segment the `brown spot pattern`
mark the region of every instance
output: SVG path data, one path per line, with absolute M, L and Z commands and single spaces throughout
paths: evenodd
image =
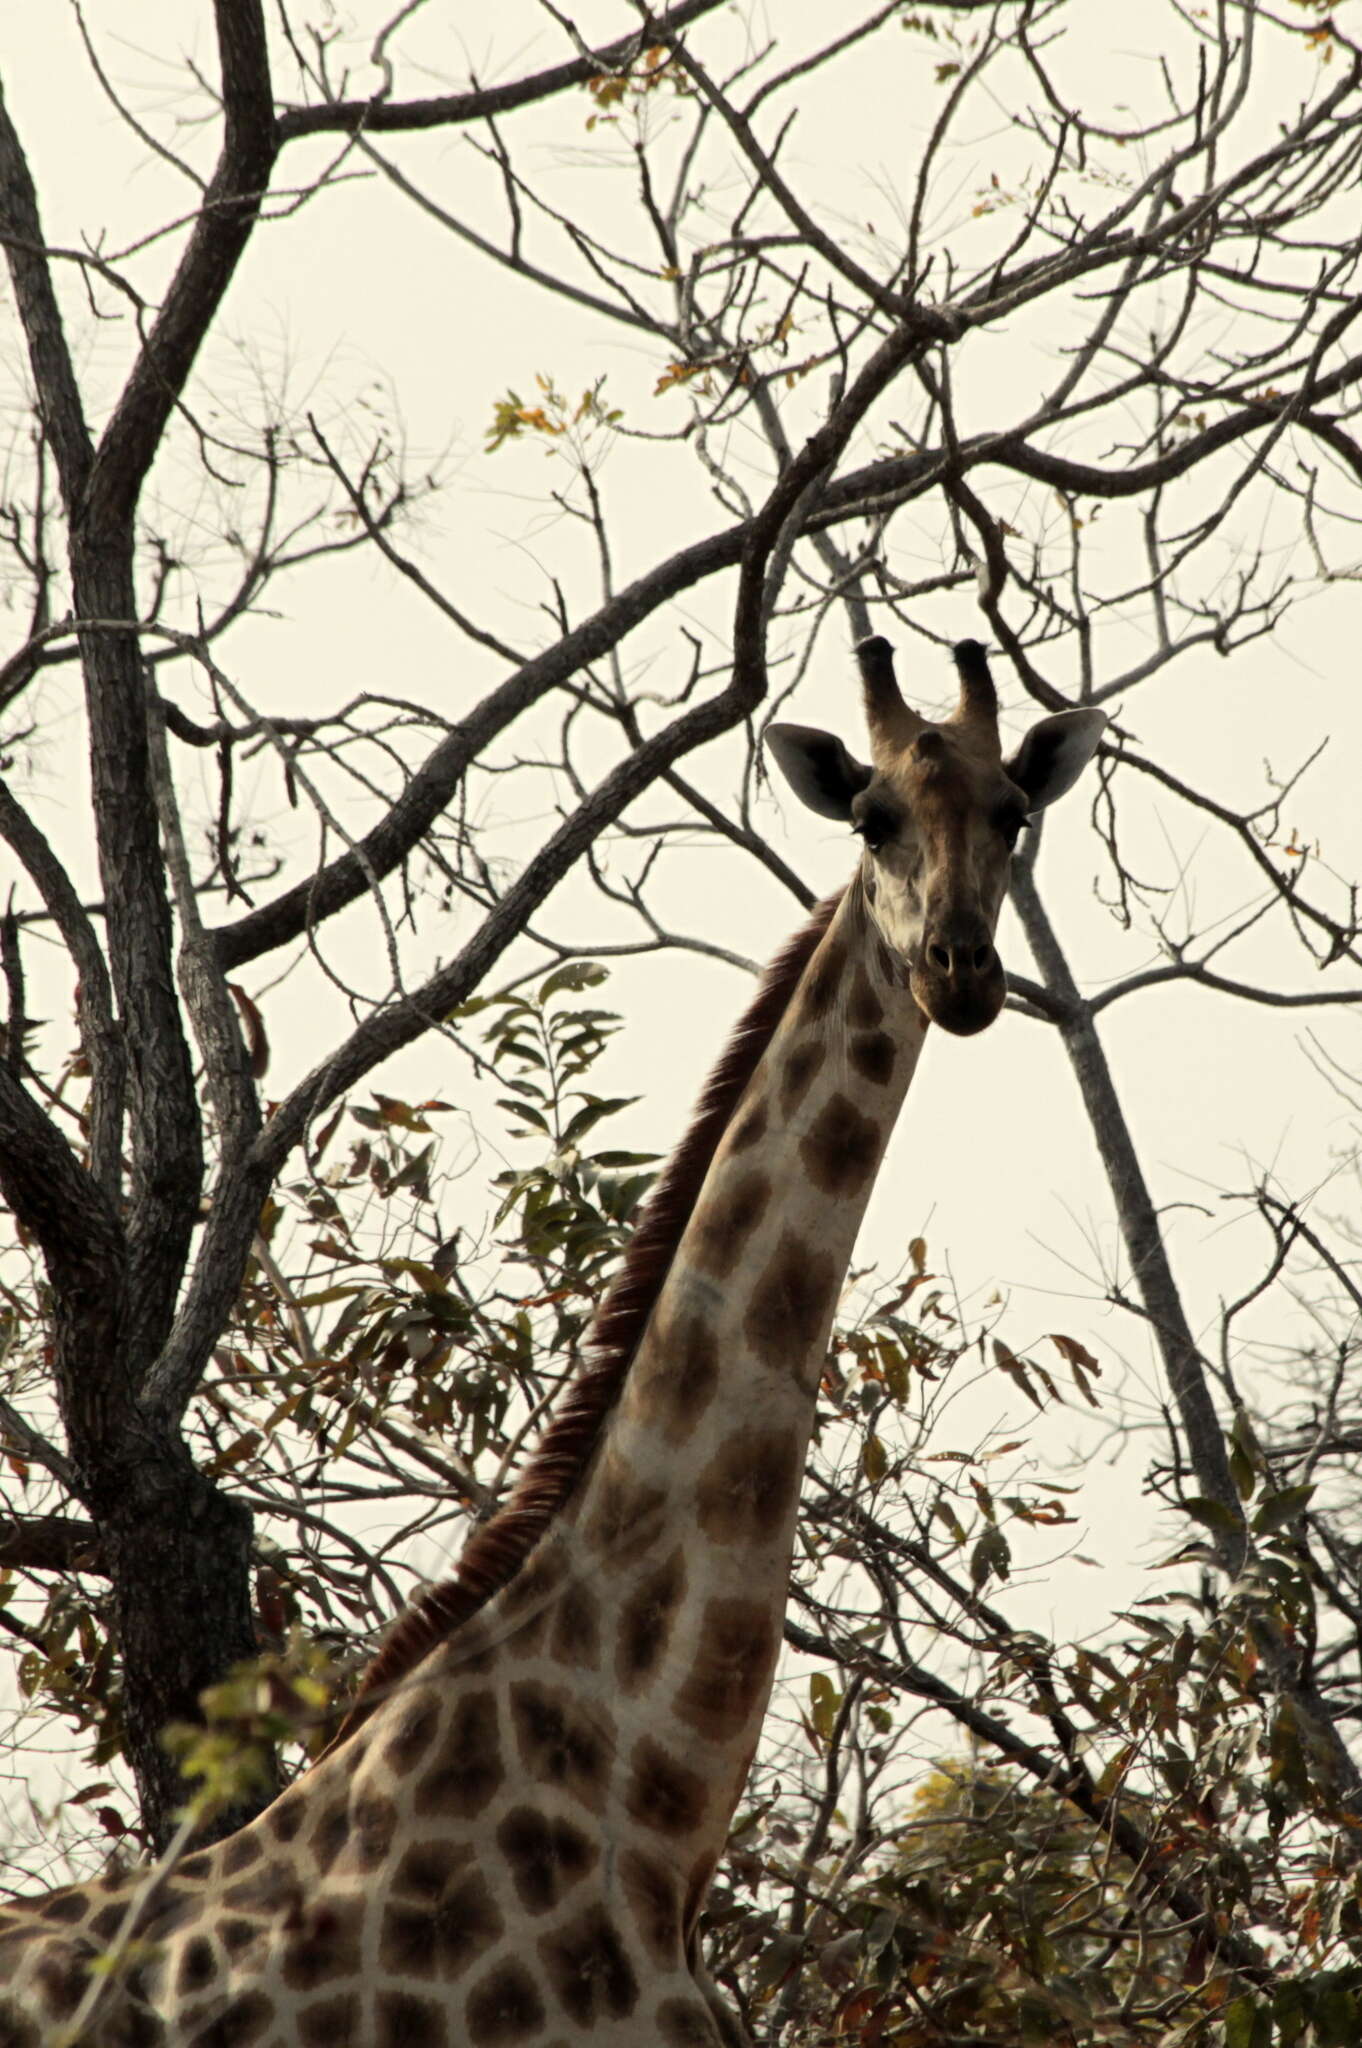
M 679 1908 L 675 1875 L 665 1865 L 648 1857 L 636 1849 L 628 1848 L 619 1859 L 619 1874 L 624 1897 L 644 1945 L 653 1959 L 663 1968 L 673 1968 L 677 1964 L 680 1946 Z
M 194 2036 L 194 2048 L 253 2048 L 265 2040 L 275 2021 L 275 2002 L 258 1991 L 249 1991 L 235 1998 L 222 2013 Z
M 344 1847 L 349 1831 L 349 1817 L 346 1800 L 342 1798 L 323 1811 L 310 1838 L 309 1846 L 321 1872 L 326 1872 Z
M 645 1391 L 654 1423 L 674 1445 L 686 1441 L 717 1391 L 721 1368 L 715 1331 L 694 1313 L 675 1316 L 649 1341 Z
M 692 1242 L 687 1248 L 697 1266 L 715 1278 L 726 1278 L 734 1271 L 746 1242 L 765 1214 L 771 1195 L 771 1183 L 765 1174 L 755 1169 L 726 1174 L 717 1190 L 697 1212 Z
M 652 1671 L 666 1647 L 685 1588 L 686 1576 L 684 1553 L 679 1545 L 659 1568 L 646 1576 L 629 1596 L 622 1610 L 616 1648 L 615 1673 L 625 1693 L 632 1694 Z
M 767 1129 L 768 1115 L 765 1100 L 759 1097 L 748 1106 L 740 1110 L 732 1125 L 728 1141 L 728 1149 L 730 1156 L 747 1149 L 763 1137 Z
M 235 1876 L 258 1860 L 262 1852 L 258 1836 L 250 1829 L 243 1829 L 224 1843 L 221 1853 L 221 1872 L 223 1876 Z
M 543 2025 L 545 2014 L 539 1994 L 528 1972 L 522 1964 L 512 1961 L 499 1966 L 469 1994 L 466 2011 L 468 2038 L 475 2048 L 511 2048 L 524 2041 Z
M 283 1949 L 281 1971 L 285 1984 L 291 1989 L 307 1992 L 322 1988 L 344 1970 L 347 1961 L 358 1953 L 364 1901 L 358 1898 L 332 1899 L 312 1905 L 305 1912 L 298 1930 L 287 1937 Z
M 638 1984 L 619 1933 L 602 1906 L 595 1905 L 538 1945 L 550 1985 L 569 2018 L 582 2029 L 626 2017 L 638 2002 Z
M 835 999 L 845 967 L 845 950 L 840 941 L 824 941 L 806 973 L 800 989 L 800 1006 L 808 1016 L 816 1018 L 825 1015 Z
M 396 1729 L 386 1745 L 385 1760 L 396 1776 L 405 1777 L 422 1758 L 434 1738 L 440 1717 L 440 1704 L 432 1693 L 412 1700 L 405 1708 Z
M 646 1546 L 657 1533 L 656 1516 L 664 1498 L 662 1491 L 637 1479 L 608 1453 L 601 1465 L 594 1490 L 594 1496 L 583 1530 L 585 1541 L 608 1554 L 617 1550 L 627 1552 Z
M 848 1019 L 853 1028 L 860 1030 L 872 1030 L 882 1022 L 884 1014 L 883 1007 L 872 985 L 863 964 L 857 968 L 847 1011 Z
M 570 1583 L 555 1605 L 548 1649 L 555 1661 L 580 1669 L 595 1669 L 599 1661 L 600 1639 L 600 1603 L 585 1585 Z
M 598 1848 L 582 1831 L 562 1819 L 549 1819 L 532 1807 L 513 1808 L 498 1828 L 496 1840 L 505 1858 L 520 1902 L 530 1913 L 541 1914 L 554 1908 L 565 1894 L 586 1875 L 598 1859 Z
M 896 1062 L 897 1051 L 893 1038 L 882 1030 L 856 1034 L 850 1041 L 850 1060 L 854 1069 L 866 1079 L 877 1085 L 885 1085 L 891 1079 Z
M 745 1544 L 755 1546 L 767 1542 L 780 1530 L 795 1501 L 801 1477 L 798 1438 L 790 1428 L 771 1431 L 751 1428 L 734 1432 L 718 1450 L 696 1482 L 696 1512 L 700 1526 L 711 1540 L 719 1545 Z
M 777 1648 L 769 1614 L 763 1603 L 738 1599 L 713 1599 L 706 1603 L 696 1661 L 673 1702 L 677 1717 L 713 1743 L 724 1742 L 743 1730 L 764 1699 Z
M 434 1840 L 410 1844 L 402 1857 L 393 1879 L 394 1889 L 427 1901 L 438 1901 L 445 1893 L 455 1876 L 473 1861 L 473 1851 L 467 1846 L 442 1840 Z
M 481 1873 L 466 1870 L 419 1901 L 391 1897 L 384 1906 L 379 1941 L 380 1966 L 397 1976 L 424 1980 L 456 1978 L 474 1964 L 503 1936 L 503 1918 Z
M 356 1860 L 362 1870 L 372 1870 L 387 1857 L 398 1818 L 392 1799 L 374 1789 L 366 1789 L 356 1797 L 353 1808 L 351 1841 Z
M 707 1801 L 706 1780 L 675 1759 L 650 1738 L 644 1737 L 636 1744 L 631 1757 L 631 1770 L 626 1796 L 627 1811 L 640 1825 L 665 1835 L 680 1835 L 694 1832 L 703 1818 Z
M 456 1818 L 473 1818 L 484 1809 L 502 1783 L 504 1772 L 501 1759 L 496 1699 L 489 1687 L 457 1698 L 442 1759 L 430 1768 L 415 1788 L 414 1803 L 416 1814 L 436 1814 Z
M 593 1811 L 599 1811 L 603 1798 L 613 1731 L 605 1731 L 570 1692 L 556 1692 L 536 1682 L 526 1681 L 512 1687 L 511 1709 L 521 1760 L 530 1778 L 561 1788 Z
M 780 1078 L 780 1104 L 783 1117 L 788 1120 L 802 1100 L 810 1084 L 826 1058 L 826 1044 L 822 1038 L 806 1039 L 795 1046 L 786 1059 Z
M 442 2006 L 401 1991 L 387 1991 L 378 1993 L 375 2009 L 376 2023 L 375 2048 L 447 2048 L 449 2037 L 446 2017 Z
M 193 1996 L 211 1984 L 217 1972 L 217 1960 L 213 1944 L 204 1935 L 196 1935 L 186 1943 L 181 1953 L 176 1981 L 176 1992 L 181 1997 Z
M 300 2048 L 338 2048 L 338 2044 L 358 2038 L 360 2019 L 358 1996 L 352 1992 L 346 1992 L 307 2007 L 298 2017 Z
M 754 1290 L 744 1322 L 744 1332 L 757 1357 L 772 1370 L 800 1372 L 809 1338 L 831 1306 L 838 1280 L 833 1257 L 815 1251 L 793 1233 L 786 1231 Z
M 878 1162 L 881 1136 L 880 1126 L 872 1119 L 863 1116 L 849 1098 L 839 1092 L 830 1098 L 800 1145 L 800 1158 L 813 1184 L 832 1198 L 844 1198 L 858 1191 L 875 1171 Z

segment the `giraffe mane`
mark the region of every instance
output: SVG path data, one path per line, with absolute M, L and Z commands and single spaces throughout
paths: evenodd
M 719 1143 L 843 896 L 841 891 L 817 905 L 809 919 L 768 965 L 756 994 L 706 1081 L 690 1124 L 647 1200 L 620 1268 L 603 1296 L 584 1347 L 584 1362 L 559 1401 L 504 1505 L 470 1536 L 451 1578 L 419 1595 L 397 1622 L 365 1673 L 354 1701 L 331 1747 L 347 1738 L 389 1690 L 511 1581 L 570 1496 L 593 1455 L 648 1324 Z

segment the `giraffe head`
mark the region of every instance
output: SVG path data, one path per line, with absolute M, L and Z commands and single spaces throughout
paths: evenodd
M 1070 710 L 1040 720 L 1005 761 L 999 737 L 997 700 L 984 649 L 974 640 L 961 641 L 954 650 L 961 688 L 958 707 L 940 724 L 925 720 L 905 703 L 897 686 L 889 642 L 876 635 L 856 647 L 864 690 L 873 766 L 857 761 L 837 737 L 816 729 L 786 724 L 769 727 L 766 742 L 798 797 L 818 814 L 846 821 L 863 842 L 861 884 L 870 916 L 885 941 L 907 968 L 913 996 L 927 1018 L 955 1034 L 968 1035 L 992 1023 L 1005 1001 L 1005 975 L 992 939 L 1008 884 L 1013 847 L 1030 816 L 1069 790 L 1095 751 L 1106 719 L 1097 709 Z

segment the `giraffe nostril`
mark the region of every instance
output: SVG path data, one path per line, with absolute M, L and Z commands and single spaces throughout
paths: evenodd
M 989 965 L 992 954 L 992 949 L 990 945 L 984 944 L 976 948 L 973 955 L 973 965 L 976 971 L 982 971 Z
M 949 951 L 946 947 L 938 943 L 931 943 L 928 948 L 929 957 L 934 965 L 944 970 L 949 970 L 951 963 L 951 959 Z

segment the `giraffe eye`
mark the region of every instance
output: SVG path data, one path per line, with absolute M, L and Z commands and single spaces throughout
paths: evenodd
M 853 832 L 860 837 L 869 851 L 875 855 L 893 835 L 897 827 L 897 819 L 894 813 L 884 805 L 871 804 L 852 825 Z
M 1009 809 L 996 813 L 993 822 L 1010 850 L 1015 847 L 1021 831 L 1030 821 L 1026 812 L 1021 809 Z

